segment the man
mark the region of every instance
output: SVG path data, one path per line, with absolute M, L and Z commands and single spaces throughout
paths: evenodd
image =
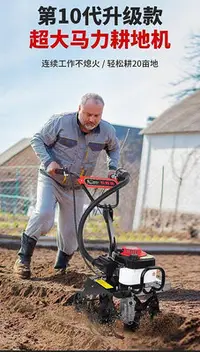
M 59 212 L 58 219 L 58 231 L 57 235 L 58 251 L 54 268 L 60 273 L 64 273 L 73 254 L 77 248 L 77 243 L 74 219 L 74 212 L 73 193 L 70 176 L 64 177 L 55 173 L 55 169 L 67 168 L 68 171 L 78 176 L 83 175 L 91 175 L 95 167 L 98 156 L 101 150 L 105 149 L 108 156 L 109 177 L 114 173 L 117 168 L 119 157 L 119 144 L 113 126 L 102 119 L 104 104 L 102 97 L 93 93 L 88 93 L 82 97 L 78 112 L 53 115 L 40 131 L 33 136 L 31 143 L 33 149 L 41 162 L 38 179 L 36 207 L 21 238 L 21 247 L 18 253 L 18 258 L 15 263 L 14 268 L 14 273 L 21 278 L 30 278 L 31 274 L 30 266 L 31 262 L 31 258 L 36 244 L 41 234 L 45 234 L 50 230 L 54 223 L 55 208 L 57 203 Z M 81 217 L 84 203 L 84 192 L 74 180 L 74 185 L 76 197 L 76 218 L 78 223 Z

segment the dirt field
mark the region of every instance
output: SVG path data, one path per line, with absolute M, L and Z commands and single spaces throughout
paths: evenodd
M 33 258 L 33 276 L 31 280 L 20 280 L 13 277 L 12 269 L 16 256 L 16 250 L 0 248 L 0 349 L 7 350 L 70 350 L 99 350 L 170 349 L 174 348 L 200 350 L 200 260 L 199 256 L 156 255 L 157 265 L 163 266 L 166 271 L 167 279 L 171 281 L 173 289 L 159 297 L 161 313 L 151 322 L 148 316 L 142 319 L 140 329 L 136 332 L 124 331 L 122 323 L 117 321 L 111 326 L 100 325 L 90 321 L 84 313 L 75 311 L 74 307 L 64 305 L 67 299 L 72 293 L 81 288 L 87 275 L 91 274 L 78 253 L 73 257 L 68 273 L 64 278 L 55 276 L 53 266 L 56 252 L 52 250 L 42 249 L 36 249 Z

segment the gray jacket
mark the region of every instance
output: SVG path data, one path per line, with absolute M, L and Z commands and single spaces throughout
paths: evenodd
M 96 165 L 97 157 L 104 148 L 108 156 L 108 169 L 117 169 L 119 158 L 119 142 L 116 136 L 114 127 L 109 123 L 103 120 L 101 120 L 98 126 L 88 134 L 84 134 L 81 130 L 78 123 L 77 112 L 53 115 L 39 132 L 35 134 L 31 140 L 32 147 L 41 162 L 41 169 L 45 170 L 52 161 L 56 161 L 60 166 L 65 167 L 71 172 L 77 174 L 91 175 Z

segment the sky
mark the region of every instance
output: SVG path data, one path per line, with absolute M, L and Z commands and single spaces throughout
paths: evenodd
M 156 0 L 140 1 L 120 0 L 100 1 L 88 0 L 85 6 L 81 0 L 54 0 L 9 0 L 1 3 L 0 40 L 1 48 L 0 67 L 0 154 L 23 138 L 29 138 L 40 129 L 43 125 L 54 113 L 76 111 L 78 107 L 81 96 L 88 92 L 94 92 L 100 94 L 104 98 L 105 104 L 103 118 L 111 123 L 116 124 L 135 127 L 145 127 L 149 116 L 157 117 L 176 102 L 169 96 L 174 90 L 170 83 L 180 79 L 187 67 L 183 58 L 186 52 L 185 46 L 189 44 L 189 38 L 192 33 L 200 32 L 199 14 L 200 10 L 200 0 Z M 168 31 L 171 48 L 149 49 L 142 49 L 137 46 L 126 49 L 99 48 L 91 49 L 90 46 L 86 49 L 70 45 L 67 49 L 59 45 L 55 48 L 41 49 L 29 48 L 30 32 L 34 29 L 39 30 L 44 29 L 55 35 L 58 28 L 67 34 L 76 29 L 87 30 L 87 36 L 99 29 L 109 34 L 113 29 L 124 29 L 140 31 L 144 29 L 150 33 L 155 29 Z M 114 26 L 112 20 L 106 25 L 97 26 L 91 21 L 90 26 L 85 26 L 83 18 L 79 24 L 59 24 L 57 15 L 57 23 L 47 26 L 38 24 L 40 6 L 46 7 L 52 6 L 57 8 L 57 12 L 64 7 L 68 14 L 74 8 L 78 8 L 83 12 L 87 6 L 99 6 L 102 10 L 110 6 L 118 6 L 119 12 L 123 12 L 125 7 L 140 7 L 141 11 L 147 6 L 155 6 L 163 11 L 161 17 L 162 25 L 138 26 L 124 25 L 121 21 L 118 26 Z M 74 67 L 70 68 L 42 68 L 42 60 L 88 60 L 99 60 L 100 64 L 105 60 L 158 60 L 158 68 L 152 67 L 110 68 L 105 66 L 101 68 Z

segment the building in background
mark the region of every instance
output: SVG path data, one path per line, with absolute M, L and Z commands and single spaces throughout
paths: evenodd
M 191 225 L 200 225 L 200 118 L 200 90 L 170 108 L 163 113 L 142 131 L 143 137 L 143 145 L 137 198 L 133 224 L 133 229 L 144 228 L 162 228 L 162 230 L 185 230 Z

